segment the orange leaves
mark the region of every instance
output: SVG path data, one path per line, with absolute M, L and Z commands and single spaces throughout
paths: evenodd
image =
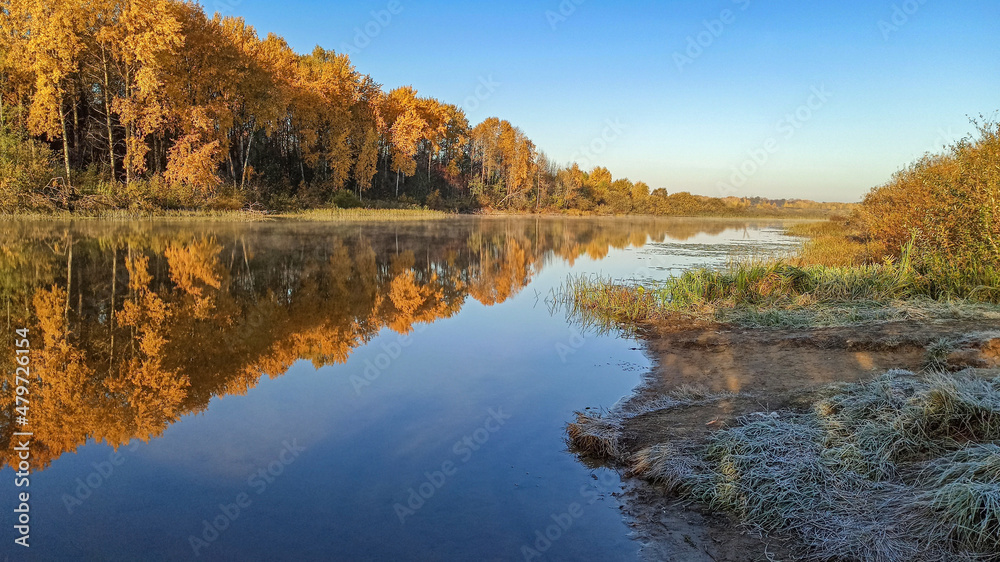
M 50 139 L 62 138 L 63 134 L 64 110 L 63 106 L 73 75 L 79 72 L 84 44 L 85 19 L 83 5 L 79 0 L 17 0 L 0 3 L 0 11 L 6 11 L 3 32 L 14 56 L 13 63 L 33 75 L 34 93 L 31 101 L 27 125 L 33 134 L 46 136 Z
M 891 257 L 899 256 L 902 248 L 912 240 L 914 262 L 928 274 L 941 294 L 955 296 L 982 292 L 985 298 L 996 299 L 995 287 L 1000 283 L 1000 154 L 1000 124 L 972 122 L 978 127 L 978 138 L 963 140 L 948 148 L 943 154 L 929 155 L 895 174 L 888 183 L 872 190 L 856 213 L 862 231 L 874 247 Z
M 124 302 L 122 311 L 118 312 L 117 318 L 120 325 L 136 328 L 139 333 L 139 345 L 142 352 L 149 357 L 156 358 L 166 341 L 163 328 L 171 313 L 169 308 L 157 294 L 150 290 L 149 285 L 153 278 L 148 271 L 148 260 L 146 256 L 139 255 L 129 259 L 126 264 L 129 275 L 129 287 L 134 295 L 132 299 Z
M 90 426 L 93 419 L 87 397 L 92 386 L 94 372 L 88 362 L 85 353 L 70 341 L 65 313 L 67 294 L 61 287 L 35 290 L 33 303 L 42 340 L 34 349 L 31 371 L 41 380 L 32 391 L 32 430 L 43 451 L 41 455 L 43 465 L 52 458 L 85 442 L 86 436 L 79 433 L 80 428 Z
M 300 57 L 296 68 L 297 78 L 292 107 L 296 128 L 300 131 L 302 155 L 307 164 L 323 171 L 323 182 L 328 191 L 340 189 L 350 178 L 352 171 L 365 173 L 364 163 L 356 163 L 363 148 L 361 144 L 366 141 L 364 126 L 359 120 L 355 106 L 360 100 L 360 78 L 346 55 L 339 55 L 318 47 L 310 55 Z
M 179 290 L 193 298 L 192 315 L 196 318 L 206 318 L 213 307 L 213 297 L 205 294 L 205 288 L 219 289 L 221 285 L 221 265 L 217 259 L 221 248 L 213 239 L 203 238 L 184 246 L 172 242 L 164 252 L 170 266 L 170 278 L 177 286 Z
M 43 338 L 43 348 L 53 348 L 64 342 L 67 334 L 67 323 L 64 313 L 67 296 L 65 290 L 58 287 L 53 287 L 49 290 L 36 290 L 33 300 L 33 304 Z
M 169 0 L 104 0 L 88 4 L 94 27 L 93 36 L 96 46 L 90 56 L 110 56 L 112 63 L 101 68 L 113 70 L 118 87 L 109 92 L 111 100 L 111 110 L 115 112 L 126 131 L 126 156 L 124 162 L 128 180 L 145 171 L 148 148 L 144 137 L 162 131 L 169 118 L 168 105 L 164 97 L 164 87 L 167 75 L 162 65 L 164 59 L 183 45 L 184 38 L 181 34 L 181 24 L 176 18 Z
M 223 157 L 220 140 L 206 141 L 201 133 L 196 132 L 184 136 L 177 140 L 169 152 L 166 175 L 167 180 L 192 186 L 204 195 L 212 195 L 222 182 L 217 174 L 218 166 Z
M 494 118 L 489 118 L 474 128 L 471 135 L 475 157 L 481 162 L 481 179 L 484 184 L 492 184 L 504 188 L 502 193 L 497 190 L 490 194 L 492 205 L 502 206 L 516 195 L 521 195 L 530 188 L 537 168 L 535 146 L 522 131 L 507 121 Z
M 469 124 L 463 110 L 403 87 L 387 92 L 369 76 L 359 73 L 347 55 L 319 48 L 304 56 L 294 52 L 284 39 L 272 34 L 263 37 L 240 17 L 207 16 L 199 3 L 171 0 L 0 0 L 0 111 L 12 99 L 19 127 L 35 136 L 62 141 L 64 177 L 72 188 L 72 166 L 103 169 L 111 181 L 149 179 L 148 184 L 119 190 L 128 198 L 160 206 L 203 204 L 228 180 L 240 193 L 234 199 L 274 202 L 300 197 L 311 205 L 328 199 L 336 191 L 352 186 L 361 196 L 381 174 L 381 196 L 394 179 L 398 196 L 400 184 L 426 166 L 427 184 L 447 200 L 466 188 L 479 160 L 469 158 Z M 534 180 L 534 145 L 505 121 L 503 148 L 483 164 L 490 182 L 502 183 L 509 195 L 526 193 Z M 40 190 L 33 178 L 16 180 L 20 191 Z M 0 176 L 0 190 L 15 182 Z
M 105 386 L 110 393 L 119 397 L 128 416 L 126 421 L 130 434 L 145 438 L 160 433 L 167 422 L 172 420 L 185 397 L 189 381 L 187 377 L 163 367 L 167 337 L 168 321 L 172 315 L 170 308 L 149 286 L 152 281 L 148 268 L 148 258 L 142 254 L 128 259 L 126 266 L 129 273 L 129 288 L 134 296 L 125 302 L 117 316 L 120 326 L 135 328 L 140 353 L 135 354 L 124 363 L 121 372 L 105 380 Z
M 411 270 L 409 270 L 394 278 L 390 283 L 389 296 L 396 309 L 404 315 L 412 315 L 426 301 L 426 296 L 417 285 L 415 281 L 415 273 Z
M 390 130 L 390 138 L 392 145 L 392 169 L 401 172 L 406 176 L 412 176 L 416 171 L 416 163 L 413 158 L 417 150 L 417 145 L 426 124 L 420 117 L 415 109 L 409 107 L 397 117 Z
M 528 250 L 530 242 L 511 239 L 495 246 L 496 250 L 480 255 L 480 272 L 469 288 L 469 292 L 477 301 L 488 306 L 504 302 L 515 295 L 528 284 L 534 273 L 533 259 Z
M 354 180 L 361 186 L 366 189 L 370 186 L 371 182 L 377 171 L 378 159 L 378 144 L 379 136 L 378 131 L 374 128 L 368 128 L 365 132 L 358 151 L 358 155 L 354 165 L 353 176 Z

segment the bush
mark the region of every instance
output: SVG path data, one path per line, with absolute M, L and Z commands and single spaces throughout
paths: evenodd
M 352 192 L 345 190 L 337 190 L 330 201 L 339 208 L 346 209 L 358 208 L 363 207 L 362 201 Z
M 435 189 L 427 197 L 425 201 L 425 206 L 430 209 L 435 210 L 443 210 L 445 206 L 443 198 L 442 198 L 439 190 Z
M 26 206 L 34 207 L 30 202 L 32 195 L 41 191 L 55 175 L 54 170 L 55 155 L 47 146 L 42 143 L 29 139 L 23 134 L 0 127 L 0 210 L 10 212 Z
M 961 140 L 941 155 L 929 155 L 894 175 L 890 182 L 871 191 L 856 214 L 862 229 L 870 241 L 881 246 L 886 255 L 898 256 L 902 247 L 912 241 L 916 265 L 928 274 L 933 281 L 935 292 L 943 296 L 976 296 L 985 300 L 1000 301 L 1000 167 L 1000 124 L 993 122 L 979 124 L 974 121 L 978 130 L 977 138 Z

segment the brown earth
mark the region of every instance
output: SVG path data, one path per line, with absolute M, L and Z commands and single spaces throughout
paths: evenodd
M 859 326 L 791 330 L 775 329 L 748 329 L 710 324 L 678 326 L 664 323 L 646 327 L 642 335 L 655 365 L 633 396 L 609 416 L 619 422 L 617 457 L 605 461 L 628 471 L 633 454 L 653 444 L 689 439 L 702 440 L 710 433 L 731 425 L 746 415 L 768 415 L 778 410 L 803 410 L 831 383 L 861 381 L 891 369 L 922 370 L 928 362 L 928 347 L 944 339 L 952 342 L 945 364 L 953 371 L 968 367 L 1000 367 L 1000 333 L 995 320 L 952 319 Z M 779 537 L 760 537 L 749 534 L 731 517 L 691 505 L 638 478 L 627 478 L 627 487 L 620 497 L 624 518 L 642 545 L 641 555 L 648 560 L 740 561 L 794 559 L 792 548 Z M 668 394 L 729 393 L 733 396 L 688 406 L 656 409 L 654 401 Z

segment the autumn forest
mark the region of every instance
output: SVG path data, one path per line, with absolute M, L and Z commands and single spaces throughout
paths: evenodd
M 0 211 L 204 209 L 234 210 L 248 208 L 279 210 L 370 205 L 454 210 L 551 211 L 610 214 L 729 215 L 807 214 L 839 209 L 837 205 L 741 197 L 715 198 L 657 189 L 613 175 L 604 167 L 583 170 L 576 162 L 564 166 L 551 160 L 516 125 L 497 117 L 472 125 L 460 106 L 421 95 L 411 85 L 389 89 L 356 69 L 347 55 L 318 47 L 309 54 L 296 54 L 282 38 L 270 33 L 263 38 L 240 18 L 207 15 L 199 4 L 174 0 L 0 0 Z

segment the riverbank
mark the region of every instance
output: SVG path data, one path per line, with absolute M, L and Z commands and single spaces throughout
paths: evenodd
M 950 317 L 843 327 L 792 329 L 753 329 L 703 322 L 646 324 L 642 331 L 655 365 L 635 394 L 611 411 L 579 413 L 567 429 L 572 449 L 590 462 L 610 464 L 637 478 L 622 500 L 650 556 L 690 559 L 754 560 L 784 550 L 783 558 L 874 560 L 936 560 L 994 552 L 1000 513 L 992 499 L 999 493 L 1000 379 L 1000 309 L 985 317 Z M 688 531 L 676 521 L 700 521 Z M 945 484 L 954 496 L 934 495 Z
M 962 267 L 945 266 L 916 236 L 894 256 L 876 236 L 851 230 L 850 221 L 795 224 L 790 232 L 807 238 L 796 254 L 735 260 L 722 269 L 691 269 L 660 284 L 596 278 L 572 278 L 563 286 L 562 300 L 582 325 L 602 331 L 621 331 L 644 338 L 655 366 L 633 396 L 609 411 L 583 411 L 566 427 L 571 448 L 589 463 L 604 463 L 624 471 L 636 492 L 624 495 L 626 519 L 639 512 L 636 532 L 652 558 L 735 560 L 782 559 L 887 561 L 902 560 L 994 560 L 1000 534 L 1000 293 L 988 256 Z M 675 534 L 679 521 L 701 520 L 696 533 Z
M 144 210 L 140 211 L 120 210 L 93 212 L 74 212 L 66 211 L 47 213 L 16 213 L 0 214 L 0 220 L 28 220 L 37 221 L 60 220 L 93 220 L 126 221 L 159 219 L 172 220 L 207 220 L 241 222 L 252 222 L 282 220 L 317 221 L 349 221 L 368 220 L 381 221 L 438 219 L 460 216 L 452 213 L 422 209 L 349 209 L 329 208 L 290 212 L 274 213 L 257 210 Z
M 784 220 L 808 223 L 824 221 L 828 217 L 828 213 L 795 213 L 699 215 L 603 214 L 545 210 L 534 212 L 484 210 L 472 212 L 462 212 L 424 208 L 364 207 L 341 208 L 335 207 L 326 207 L 291 211 L 274 211 L 255 208 L 228 210 L 198 209 L 193 210 L 153 209 L 55 210 L 43 212 L 25 211 L 0 213 L 0 220 L 56 220 L 79 219 L 122 220 L 170 219 L 205 219 L 239 221 L 244 222 L 283 219 L 318 221 L 361 220 L 397 220 L 436 219 L 454 217 L 472 217 L 597 218 L 688 219 L 738 220 Z

